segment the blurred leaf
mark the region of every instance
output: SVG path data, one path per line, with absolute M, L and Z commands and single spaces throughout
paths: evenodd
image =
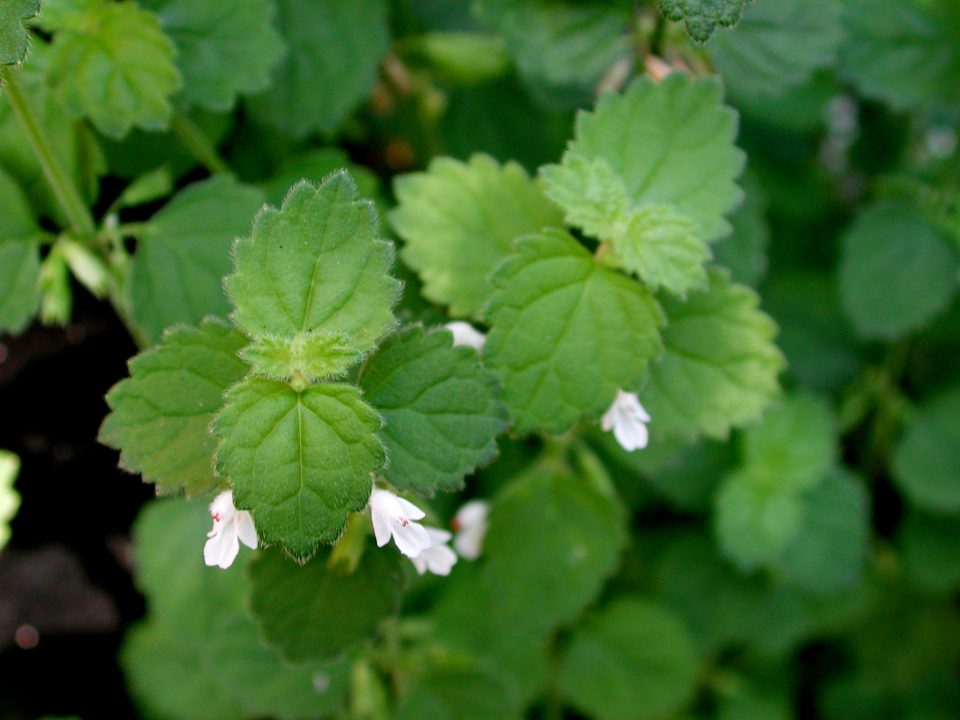
M 40 248 L 35 236 L 40 232 L 27 201 L 17 184 L 0 169 L 0 195 L 3 199 L 3 211 L 0 215 L 0 333 L 7 332 L 17 334 L 24 329 L 36 313 L 40 303 L 40 294 L 38 284 L 40 268 Z
M 942 233 L 909 205 L 901 203 L 886 203 L 869 208 L 863 212 L 844 237 L 844 248 L 839 270 L 839 287 L 843 307 L 861 336 L 868 338 L 893 339 L 920 328 L 945 308 L 957 291 L 960 268 L 956 253 Z
M 317 132 L 329 133 L 335 130 L 372 90 L 375 81 L 377 64 L 389 49 L 386 0 L 276 0 L 279 26 L 288 49 L 279 65 L 275 68 L 270 88 L 249 100 L 247 106 L 258 121 L 277 127 L 298 138 Z
M 955 517 L 937 515 L 910 509 L 898 531 L 898 536 L 905 573 L 913 584 L 922 591 L 933 594 L 951 594 L 960 586 L 960 524 Z
M 270 178 L 260 185 L 265 194 L 267 203 L 279 207 L 290 189 L 299 181 L 305 179 L 315 184 L 320 184 L 326 177 L 339 170 L 346 168 L 355 181 L 360 195 L 366 198 L 372 198 L 380 211 L 384 207 L 379 180 L 375 174 L 367 168 L 352 162 L 344 151 L 337 147 L 326 147 L 313 149 L 299 154 L 285 161 Z
M 626 596 L 600 611 L 575 630 L 559 671 L 559 692 L 574 706 L 600 720 L 652 720 L 671 717 L 693 699 L 699 668 L 699 659 L 686 627 L 672 611 L 655 603 Z
M 467 714 L 472 720 L 509 720 L 520 717 L 513 707 L 509 694 L 501 681 L 483 669 L 462 663 L 444 665 L 435 662 L 416 676 L 400 701 L 396 716 L 397 720 L 458 720 Z
M 767 252 L 770 236 L 770 230 L 766 218 L 766 196 L 761 185 L 753 175 L 747 174 L 742 181 L 745 192 L 744 203 L 730 215 L 730 220 L 733 230 L 730 236 L 721 239 L 713 247 L 715 262 L 730 269 L 732 281 L 756 288 L 766 274 L 768 263 Z

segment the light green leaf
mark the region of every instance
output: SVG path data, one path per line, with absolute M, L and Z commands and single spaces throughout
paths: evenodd
M 728 233 L 731 227 L 723 217 L 741 201 L 743 195 L 734 181 L 744 166 L 744 155 L 734 144 L 737 128 L 737 114 L 722 103 L 722 86 L 717 78 L 691 79 L 682 73 L 673 73 L 658 84 L 649 79 L 636 80 L 622 95 L 604 94 L 592 113 L 582 112 L 578 115 L 575 139 L 569 145 L 568 155 L 579 155 L 590 160 L 604 160 L 625 185 L 632 208 L 641 208 L 647 205 L 669 205 L 696 224 L 700 240 L 712 241 Z
M 150 130 L 162 130 L 167 127 L 171 113 L 170 97 L 181 88 L 181 77 L 174 63 L 175 51 L 173 43 L 162 31 L 156 15 L 139 9 L 133 2 L 116 3 L 105 0 L 44 0 L 41 27 L 54 34 L 49 80 L 72 114 L 89 117 L 99 130 L 110 137 L 121 138 L 135 125 Z
M 203 504 L 166 500 L 148 504 L 134 527 L 137 582 L 148 598 L 148 619 L 129 633 L 119 656 L 133 695 L 150 715 L 190 720 L 234 720 L 241 717 L 272 717 L 288 720 L 305 720 L 337 713 L 344 705 L 347 678 L 346 666 L 289 665 L 262 644 L 257 629 L 244 606 L 248 589 L 244 566 L 251 555 L 243 552 L 228 570 L 210 569 L 203 564 L 202 543 L 211 521 Z
M 234 247 L 235 272 L 224 281 L 234 307 L 233 320 L 251 336 L 272 335 L 291 338 L 317 329 L 344 337 L 357 353 L 366 353 L 395 322 L 391 310 L 400 292 L 400 285 L 389 273 L 393 258 L 392 245 L 377 238 L 377 215 L 370 201 L 358 199 L 355 185 L 344 170 L 329 177 L 317 187 L 303 181 L 291 189 L 279 210 L 267 206 L 255 219 L 251 236 L 239 240 Z
M 383 416 L 385 423 L 381 436 L 390 460 L 384 476 L 401 491 L 411 488 L 428 495 L 438 490 L 450 491 L 462 487 L 464 475 L 493 460 L 497 453 L 496 436 L 507 429 L 507 412 L 498 399 L 499 389 L 495 376 L 481 366 L 476 351 L 467 347 L 453 347 L 451 334 L 443 329 L 426 332 L 422 327 L 411 327 L 388 337 L 362 368 L 359 383 L 367 399 Z
M 799 535 L 804 519 L 804 504 L 800 496 L 790 488 L 772 485 L 764 475 L 756 476 L 749 469 L 732 474 L 724 481 L 715 498 L 714 527 L 719 547 L 723 554 L 743 571 L 751 571 L 775 563 L 782 555 L 788 545 Z
M 36 313 L 40 302 L 40 295 L 38 283 L 40 268 L 40 249 L 36 239 L 39 231 L 26 199 L 15 182 L 0 169 L 0 195 L 3 199 L 3 211 L 0 215 L 0 332 L 19 333 L 25 328 Z
M 568 104 L 580 97 L 586 100 L 595 86 L 619 59 L 629 57 L 630 47 L 628 32 L 630 17 L 630 5 L 624 2 L 600 3 L 557 2 L 546 0 L 481 0 L 474 5 L 479 18 L 501 35 L 523 78 L 548 99 Z
M 659 0 L 661 12 L 672 21 L 684 21 L 687 31 L 693 40 L 701 44 L 710 39 L 719 27 L 731 27 L 737 24 L 749 0 Z
M 328 551 L 322 550 L 303 566 L 296 565 L 277 552 L 263 552 L 250 565 L 249 574 L 251 585 L 250 608 L 266 642 L 289 661 L 321 660 L 326 661 L 337 658 L 363 641 L 374 636 L 381 621 L 399 611 L 404 582 L 400 555 L 389 548 L 377 548 L 370 544 L 356 569 L 348 575 L 330 567 Z
M 960 511 L 960 389 L 953 389 L 938 396 L 926 404 L 907 426 L 904 436 L 895 448 L 893 458 L 893 478 L 898 487 L 918 508 L 935 513 L 957 515 Z
M 265 89 L 270 84 L 270 71 L 279 62 L 284 50 L 283 41 L 272 25 L 274 7 L 270 0 L 161 0 L 144 0 L 142 5 L 158 15 L 162 27 L 175 43 L 177 50 L 177 64 L 184 81 L 183 96 L 188 102 L 221 111 L 231 110 L 238 94 L 245 94 Z
M 241 351 L 240 356 L 251 365 L 251 373 L 275 380 L 289 380 L 296 387 L 309 385 L 321 380 L 341 377 L 361 358 L 347 338 L 338 333 L 329 333 L 323 330 L 314 330 L 298 334 L 292 340 L 281 336 L 267 335 L 261 336 Z
M 461 85 L 468 85 L 496 79 L 506 74 L 510 63 L 502 36 L 475 32 L 430 32 L 405 39 L 405 45 L 409 47 L 412 54 L 428 64 L 433 77 Z
M 932 514 L 910 509 L 898 531 L 898 536 L 905 573 L 914 586 L 927 593 L 951 595 L 960 587 L 960 524 L 955 517 Z
M 287 46 L 287 53 L 274 73 L 270 89 L 250 100 L 247 105 L 257 119 L 297 137 L 303 137 L 313 132 L 332 132 L 373 88 L 378 63 L 389 50 L 386 0 L 277 0 L 278 24 Z
M 372 198 L 379 209 L 383 204 L 379 179 L 371 170 L 350 160 L 346 152 L 337 147 L 312 148 L 296 155 L 284 162 L 270 178 L 261 185 L 269 204 L 280 206 L 290 187 L 303 179 L 319 185 L 330 173 L 346 168 L 356 183 L 361 196 Z
M 40 6 L 39 0 L 4 0 L 0 5 L 0 64 L 13 64 L 21 62 L 25 57 L 28 46 L 28 33 L 24 25 L 25 21 L 33 17 L 39 12 Z
M 656 720 L 671 717 L 693 700 L 700 663 L 689 632 L 681 620 L 671 610 L 652 602 L 624 595 L 613 604 L 605 608 L 575 631 L 560 668 L 558 682 L 560 694 L 580 711 L 599 720 Z
M 15 454 L 5 450 L 0 450 L 0 551 L 5 546 L 9 539 L 11 533 L 9 523 L 16 514 L 20 504 L 20 495 L 12 488 L 20 469 L 20 458 Z
M 564 209 L 567 222 L 583 229 L 586 233 L 611 244 L 612 251 L 606 259 L 611 265 L 620 266 L 639 277 L 654 290 L 662 288 L 683 298 L 690 289 L 705 286 L 707 279 L 704 263 L 712 256 L 706 245 L 697 235 L 698 228 L 695 222 L 668 205 L 646 205 L 633 209 L 624 183 L 604 159 L 589 159 L 572 152 L 564 154 L 563 165 L 546 167 L 542 170 L 548 196 Z
M 404 262 L 418 272 L 424 284 L 424 295 L 434 302 L 449 305 L 453 316 L 476 316 L 492 291 L 489 275 L 500 261 L 510 254 L 513 240 L 520 236 L 538 232 L 545 227 L 562 225 L 562 216 L 520 166 L 511 162 L 502 166 L 487 155 L 473 155 L 467 163 L 445 158 L 433 159 L 427 172 L 401 176 L 394 183 L 399 206 L 390 214 L 391 225 L 406 242 L 400 254 Z
M 946 0 L 904 2 L 900 0 L 845 0 L 844 7 L 846 37 L 841 56 L 841 70 L 865 95 L 883 100 L 900 109 L 921 109 L 933 106 L 951 107 L 960 102 L 960 65 L 956 61 L 956 49 L 960 39 L 960 17 L 953 2 Z
M 188 186 L 152 217 L 139 241 L 131 266 L 130 289 L 133 319 L 149 341 L 158 342 L 165 327 L 180 323 L 195 324 L 208 315 L 226 317 L 229 307 L 223 288 L 223 276 L 229 272 L 231 264 L 231 247 L 236 237 L 248 231 L 252 220 L 264 198 L 258 189 L 238 183 L 230 176 L 217 176 Z
M 129 472 L 142 473 L 144 481 L 156 483 L 160 492 L 168 493 L 184 489 L 188 495 L 201 495 L 217 487 L 212 460 L 215 442 L 207 430 L 212 418 L 222 408 L 224 395 L 229 388 L 244 377 L 247 367 L 236 355 L 246 342 L 245 336 L 220 321 L 212 319 L 203 322 L 199 328 L 183 327 L 172 329 L 156 347 L 133 358 L 129 363 L 130 377 L 115 385 L 105 397 L 111 411 L 100 428 L 99 441 L 121 451 L 120 466 Z
M 757 424 L 743 433 L 742 462 L 756 478 L 765 477 L 770 484 L 784 490 L 797 491 L 808 490 L 820 484 L 836 460 L 838 430 L 836 417 L 825 401 L 812 395 L 799 394 L 790 396 L 768 410 Z
M 526 433 L 540 428 L 558 434 L 572 427 L 582 416 L 599 412 L 610 405 L 618 389 L 635 387 L 639 383 L 649 360 L 662 348 L 657 327 L 663 322 L 661 308 L 642 286 L 626 276 L 602 266 L 581 245 L 563 231 L 553 230 L 517 241 L 514 254 L 499 267 L 492 280 L 497 290 L 484 312 L 493 325 L 484 348 L 485 362 L 500 375 L 504 385 L 503 398 L 514 419 L 517 433 Z
M 776 571 L 780 577 L 794 585 L 820 594 L 831 595 L 853 588 L 861 579 L 867 554 L 870 529 L 869 500 L 862 482 L 855 476 L 843 470 L 835 470 L 820 484 L 803 495 L 803 525 L 797 535 L 790 543 L 777 563 Z
M 491 591 L 492 610 L 498 617 L 498 622 L 537 635 L 573 621 L 586 605 L 596 597 L 605 581 L 617 567 L 620 553 L 627 539 L 625 514 L 617 499 L 582 478 L 540 469 L 513 480 L 495 500 L 490 510 L 489 529 L 484 542 L 484 582 Z
M 833 66 L 843 37 L 841 1 L 827 0 L 813 4 L 803 0 L 763 0 L 746 9 L 742 21 L 735 32 L 721 34 L 710 43 L 709 48 L 719 73 L 723 76 L 732 96 L 769 97 L 781 96 L 786 90 L 807 81 L 815 70 Z
M 845 235 L 839 271 L 839 285 L 842 304 L 860 335 L 867 338 L 896 338 L 921 327 L 945 308 L 956 293 L 960 268 L 956 253 L 943 233 L 909 204 L 888 201 L 864 211 Z
M 748 288 L 729 282 L 726 273 L 714 269 L 710 274 L 710 286 L 706 291 L 692 293 L 684 303 L 666 299 L 664 305 L 669 323 L 663 333 L 664 353 L 650 367 L 650 380 L 641 394 L 641 401 L 652 417 L 651 427 L 655 432 L 693 437 L 700 433 L 719 439 L 726 438 L 731 427 L 743 425 L 758 417 L 778 391 L 777 376 L 784 366 L 783 358 L 773 342 L 777 327 L 758 307 L 758 296 Z
M 278 543 L 293 557 L 303 562 L 313 554 L 319 542 L 331 543 L 338 537 L 350 511 L 360 511 L 366 504 L 372 488 L 371 474 L 385 464 L 384 450 L 376 434 L 383 423 L 375 411 L 364 403 L 356 387 L 321 383 L 298 393 L 286 384 L 252 377 L 234 386 L 226 396 L 226 405 L 210 427 L 220 440 L 216 455 L 217 470 L 231 481 L 236 507 L 252 511 L 259 538 L 266 544 Z

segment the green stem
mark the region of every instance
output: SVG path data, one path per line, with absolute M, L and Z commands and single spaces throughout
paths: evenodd
M 206 169 L 213 174 L 232 174 L 231 170 L 224 160 L 220 157 L 216 148 L 200 127 L 180 110 L 176 110 L 172 116 L 171 128 L 183 144 Z
M 7 94 L 11 107 L 35 152 L 45 175 L 68 220 L 74 234 L 79 238 L 90 239 L 95 235 L 95 225 L 94 220 L 79 192 L 57 157 L 53 147 L 39 122 L 22 88 L 16 71 L 7 67 L 0 67 L 0 79 L 6 87 Z

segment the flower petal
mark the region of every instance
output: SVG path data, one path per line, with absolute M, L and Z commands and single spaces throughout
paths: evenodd
M 251 513 L 246 511 L 238 511 L 234 517 L 234 523 L 239 541 L 251 549 L 256 549 L 258 544 L 258 538 Z

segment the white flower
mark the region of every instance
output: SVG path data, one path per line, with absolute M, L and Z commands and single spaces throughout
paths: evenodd
M 416 557 L 425 549 L 431 547 L 431 540 L 426 528 L 414 521 L 421 519 L 425 516 L 424 512 L 411 503 L 388 491 L 374 488 L 368 501 L 377 545 L 381 547 L 387 544 L 392 536 L 401 553 L 412 558 Z
M 252 516 L 249 512 L 236 509 L 233 503 L 231 491 L 227 490 L 217 495 L 209 507 L 214 528 L 207 534 L 208 539 L 204 547 L 204 558 L 206 565 L 219 567 L 225 569 L 229 567 L 238 555 L 240 542 L 252 549 L 256 549 L 258 540 Z
M 484 500 L 472 500 L 463 505 L 456 513 L 451 524 L 457 533 L 453 544 L 458 554 L 469 560 L 474 560 L 479 557 L 487 529 L 487 516 L 490 505 Z
M 602 418 L 602 427 L 604 431 L 612 430 L 617 441 L 627 451 L 632 451 L 646 447 L 649 434 L 646 425 L 651 419 L 640 403 L 636 394 L 618 390 L 614 401 Z
M 426 527 L 425 529 L 430 539 L 430 546 L 424 549 L 415 557 L 410 558 L 418 573 L 422 575 L 427 571 L 437 575 L 445 576 L 449 574 L 453 565 L 457 562 L 457 557 L 453 550 L 445 544 L 451 539 L 451 533 L 441 529 Z
M 460 321 L 454 321 L 443 326 L 453 334 L 453 346 L 466 346 L 471 347 L 478 351 L 482 349 L 486 339 L 485 335 L 474 328 L 471 324 Z

